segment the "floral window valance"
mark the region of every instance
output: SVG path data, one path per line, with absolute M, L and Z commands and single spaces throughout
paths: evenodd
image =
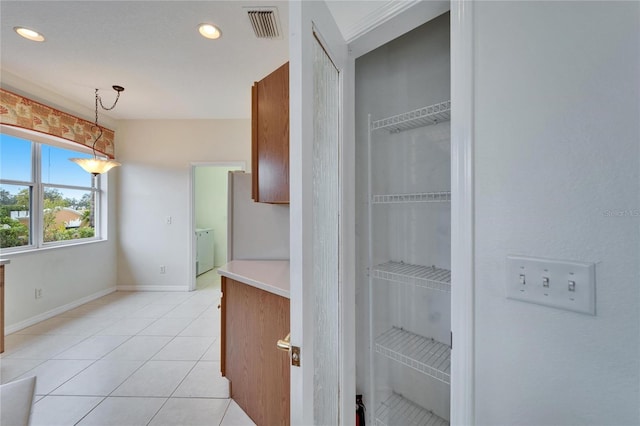
M 91 148 L 98 133 L 94 123 L 66 113 L 0 88 L 0 123 L 6 125 L 22 128 L 62 138 Z M 103 130 L 102 136 L 95 146 L 95 150 L 106 155 L 110 158 L 114 158 L 115 151 L 114 146 L 114 131 L 101 126 Z

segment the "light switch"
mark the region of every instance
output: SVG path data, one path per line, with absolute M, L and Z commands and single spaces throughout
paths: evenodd
M 595 264 L 590 263 L 510 255 L 507 256 L 506 297 L 510 299 L 528 302 L 586 314 L 595 315 Z M 526 285 L 523 285 L 526 278 Z

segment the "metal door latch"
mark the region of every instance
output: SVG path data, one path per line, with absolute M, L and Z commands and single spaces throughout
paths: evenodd
M 291 361 L 293 366 L 297 366 L 298 368 L 300 365 L 300 347 L 295 346 L 291 346 Z
M 300 347 L 290 345 L 290 332 L 285 338 L 277 341 L 277 348 L 283 351 L 290 352 L 291 360 L 291 365 L 300 367 L 300 351 L 301 351 Z

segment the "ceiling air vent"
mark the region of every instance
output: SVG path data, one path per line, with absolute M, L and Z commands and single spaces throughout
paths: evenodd
M 247 13 L 255 34 L 257 38 L 263 38 L 272 39 L 281 38 L 281 32 L 277 8 L 273 7 L 252 7 L 247 9 Z

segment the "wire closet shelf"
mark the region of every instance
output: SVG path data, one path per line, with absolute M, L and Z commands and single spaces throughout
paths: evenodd
M 421 203 L 444 202 L 449 202 L 451 199 L 451 191 L 440 191 L 438 192 L 417 193 L 401 194 L 381 194 L 373 195 L 372 200 L 372 204 L 386 204 L 409 203 Z
M 433 339 L 418 335 L 398 327 L 394 327 L 381 334 L 376 340 L 376 352 L 444 383 L 450 384 L 450 358 L 451 350 L 449 346 Z
M 373 267 L 371 273 L 371 277 L 403 284 L 407 284 L 445 292 L 451 292 L 451 271 L 446 269 L 429 266 L 414 265 L 401 262 L 390 261 Z
M 443 122 L 450 121 L 451 117 L 451 100 L 428 106 L 422 107 L 414 110 L 378 120 L 372 121 L 370 128 L 372 131 L 377 130 L 386 130 L 391 133 L 395 133 L 420 127 L 437 124 Z
M 391 261 L 380 264 L 374 263 L 375 252 L 373 243 L 375 232 L 374 215 L 375 205 L 388 204 L 405 205 L 411 208 L 420 203 L 446 203 L 451 201 L 451 191 L 404 193 L 374 193 L 372 182 L 373 170 L 373 140 L 375 133 L 386 140 L 384 134 L 391 135 L 408 130 L 445 123 L 451 120 L 451 100 L 442 102 L 373 121 L 370 113 L 368 117 L 368 189 L 368 261 L 369 291 L 372 296 L 375 289 L 385 281 L 447 293 L 451 293 L 451 271 L 433 266 L 414 265 L 398 261 Z M 376 358 L 383 357 L 393 362 L 418 372 L 445 385 L 449 385 L 451 381 L 451 347 L 447 344 L 412 332 L 393 324 L 386 323 L 382 335 L 375 325 L 376 321 L 370 308 L 369 317 L 370 365 L 374 365 Z M 376 409 L 371 411 L 372 423 L 379 425 L 423 425 L 448 426 L 449 422 L 434 413 L 397 393 L 394 389 L 390 397 L 378 399 L 375 368 L 370 369 L 371 402 Z M 425 132 L 424 136 L 428 141 L 434 136 L 431 132 Z M 439 129 L 433 128 L 434 134 L 438 133 Z
M 391 396 L 379 405 L 376 411 L 376 426 L 406 425 L 425 426 L 449 426 L 449 422 L 439 417 L 432 412 L 421 407 L 396 393 L 392 393 Z

